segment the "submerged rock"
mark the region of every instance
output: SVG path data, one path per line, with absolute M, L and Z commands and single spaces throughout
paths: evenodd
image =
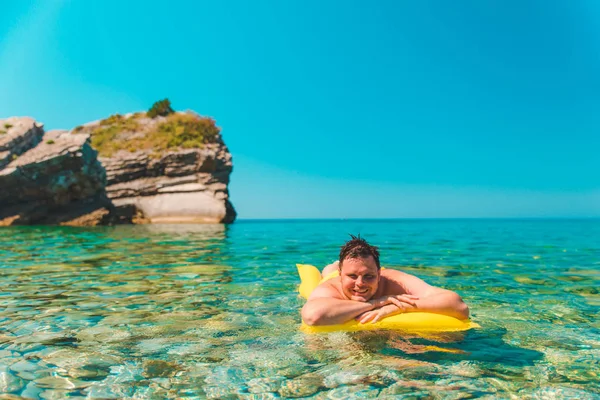
M 277 392 L 281 387 L 282 382 L 285 381 L 285 378 L 281 376 L 271 376 L 273 377 L 259 378 L 254 378 L 247 382 L 248 390 L 251 393 L 258 393 Z
M 41 368 L 41 367 L 27 360 L 21 359 L 15 363 L 10 366 L 10 370 L 19 377 L 23 379 L 31 380 L 35 377 L 34 372 Z
M 279 390 L 279 394 L 283 397 L 297 398 L 309 396 L 314 394 L 324 387 L 323 378 L 320 374 L 309 373 L 283 382 Z
M 56 376 L 50 376 L 48 377 L 41 378 L 34 381 L 37 386 L 44 389 L 68 390 L 72 390 L 81 389 L 90 386 L 92 382 L 87 382 L 76 379 L 71 378 L 67 378 Z
M 77 335 L 78 340 L 86 344 L 93 342 L 104 343 L 120 342 L 129 338 L 132 334 L 128 331 L 108 326 L 99 325 L 93 327 L 81 329 Z
M 6 393 L 15 392 L 21 390 L 25 385 L 24 381 L 20 378 L 12 374 L 10 370 L 6 366 L 0 365 L 0 393 Z
M 32 381 L 27 384 L 27 385 L 23 391 L 21 392 L 21 396 L 25 398 L 31 399 L 35 399 L 39 397 L 43 390 L 36 385 L 33 381 Z
M 145 360 L 143 363 L 143 373 L 142 375 L 146 378 L 157 378 L 170 377 L 176 374 L 180 370 L 180 366 L 174 363 L 161 360 Z
M 51 350 L 51 349 L 39 353 L 39 357 L 46 363 L 53 365 L 66 370 L 70 370 L 77 374 L 83 369 L 90 371 L 100 371 L 98 375 L 104 373 L 101 371 L 106 371 L 111 367 L 121 364 L 122 360 L 118 357 L 102 353 L 77 349 L 67 349 Z

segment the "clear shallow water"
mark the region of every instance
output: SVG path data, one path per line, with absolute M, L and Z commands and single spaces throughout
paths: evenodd
M 211 225 L 131 226 L 86 229 L 47 227 L 3 228 L 0 232 L 0 391 L 28 398 L 199 398 L 263 399 L 297 397 L 321 399 L 364 398 L 449 399 L 472 398 L 600 398 L 600 220 L 399 220 L 391 221 L 241 221 L 228 227 Z M 427 338 L 396 333 L 337 333 L 310 337 L 298 331 L 302 301 L 294 291 L 299 283 L 294 263 L 309 263 L 322 266 L 332 261 L 349 233 L 359 233 L 381 248 L 383 265 L 414 273 L 428 282 L 458 291 L 470 306 L 473 318 L 482 329 Z

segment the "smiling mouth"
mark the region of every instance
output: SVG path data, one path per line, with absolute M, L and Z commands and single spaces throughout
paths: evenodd
M 356 290 L 353 290 L 354 293 L 358 295 L 363 295 L 367 293 L 368 291 L 368 289 L 358 290 L 354 289 Z

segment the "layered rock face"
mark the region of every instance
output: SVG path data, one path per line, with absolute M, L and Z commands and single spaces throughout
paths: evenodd
M 44 133 L 42 125 L 37 125 L 32 118 L 24 117 L 22 118 L 14 117 L 6 119 L 0 119 L 0 168 L 4 167 L 23 153 L 37 145 L 41 140 Z
M 121 215 L 126 215 L 133 208 L 136 214 L 132 215 L 134 223 L 232 223 L 237 215 L 229 200 L 228 184 L 232 168 L 232 158 L 214 122 L 189 111 L 164 117 L 149 118 L 141 113 L 112 117 L 112 126 L 119 127 L 112 135 L 108 122 L 99 121 L 85 125 L 79 130 L 112 137 L 112 144 L 108 144 L 101 136 L 97 136 L 100 160 L 107 172 L 107 193 Z
M 144 113 L 123 115 L 116 114 L 106 119 L 89 123 L 69 131 L 53 131 L 45 133 L 42 126 L 30 118 L 11 118 L 0 121 L 0 225 L 25 224 L 52 224 L 89 225 L 125 223 L 232 223 L 237 215 L 229 200 L 228 186 L 232 165 L 231 156 L 213 120 L 201 117 L 191 111 L 150 118 Z
M 106 177 L 104 168 L 99 164 L 96 151 L 91 148 L 88 135 L 82 134 L 72 135 L 65 131 L 52 131 L 44 133 L 42 125 L 29 118 L 20 118 L 14 117 L 0 121 L 0 225 L 36 224 L 94 225 L 112 223 L 116 217 L 113 207 L 105 192 Z
M 103 157 L 99 158 L 107 170 L 107 193 L 117 208 L 127 207 L 133 205 L 137 212 L 134 223 L 230 223 L 234 221 L 236 214 L 228 198 L 228 188 L 229 178 L 232 168 L 231 155 L 220 139 L 219 143 L 210 144 L 201 149 L 193 149 L 167 152 L 157 158 L 147 152 L 139 151 L 132 153 L 120 152 L 111 158 Z

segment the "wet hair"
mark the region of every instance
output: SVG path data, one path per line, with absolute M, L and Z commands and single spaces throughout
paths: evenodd
M 351 258 L 367 258 L 371 255 L 375 261 L 377 268 L 380 269 L 379 252 L 377 247 L 369 244 L 365 239 L 361 238 L 359 233 L 359 236 L 350 235 L 351 239 L 342 246 L 339 255 L 339 263 L 340 269 L 342 265 L 343 260 Z

